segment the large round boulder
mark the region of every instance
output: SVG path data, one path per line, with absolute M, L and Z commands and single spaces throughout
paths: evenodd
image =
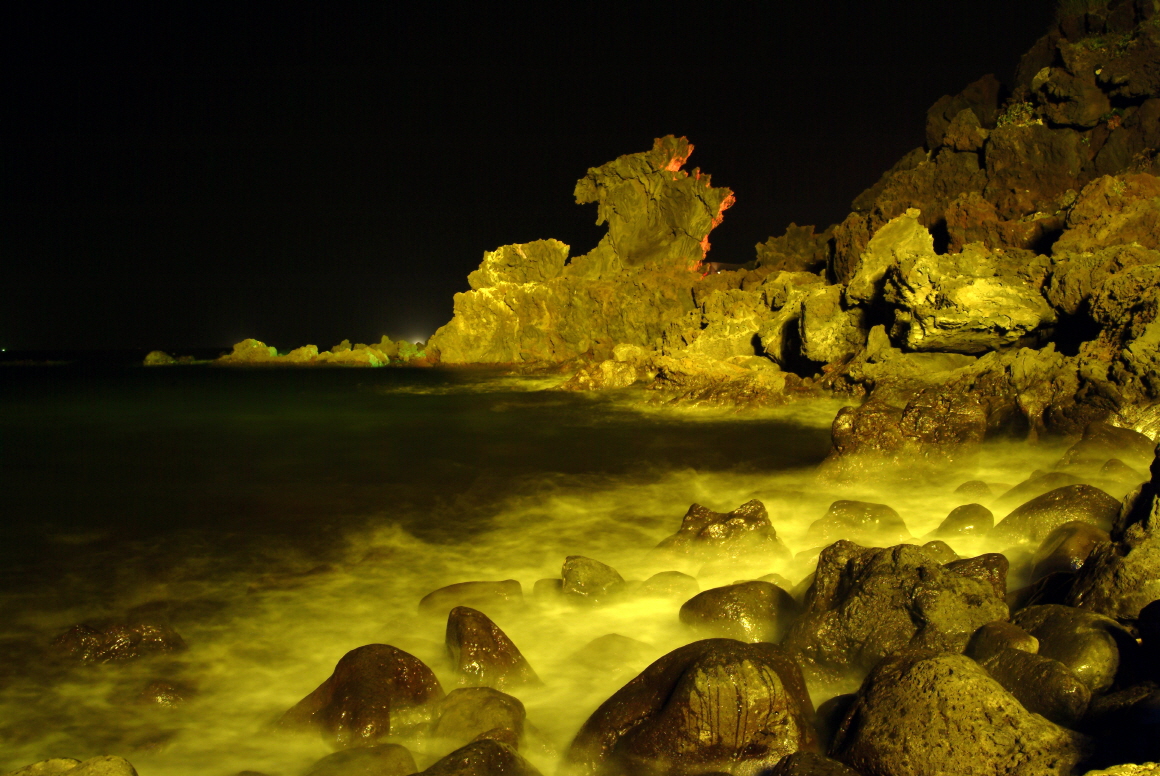
M 430 704 L 444 697 L 443 690 L 431 669 L 412 655 L 389 645 L 371 644 L 349 651 L 337 664 L 332 675 L 315 690 L 283 715 L 278 725 L 288 729 L 317 729 L 335 748 L 348 748 L 375 744 L 388 735 L 429 720 Z
M 1069 776 L 1084 755 L 1087 742 L 1082 736 L 1029 711 L 980 666 L 963 655 L 919 651 L 901 653 L 882 661 L 865 680 L 836 734 L 829 754 L 865 776 L 928 776 L 937 772 L 959 776 Z
M 981 535 L 991 530 L 994 524 L 994 517 L 992 511 L 977 503 L 971 503 L 958 506 L 952 510 L 931 535 L 937 538 L 948 539 Z
M 441 759 L 422 772 L 419 776 L 541 776 L 539 771 L 510 746 L 492 739 L 483 738 L 468 744 L 454 751 Z
M 602 704 L 584 724 L 569 748 L 561 773 L 571 776 L 689 776 L 716 771 L 756 773 L 797 751 L 819 751 L 813 710 L 799 666 L 779 647 L 768 643 L 747 644 L 729 639 L 710 639 L 691 643 L 665 655 Z
M 762 581 L 749 581 L 707 590 L 688 600 L 680 609 L 680 620 L 703 637 L 717 636 L 750 642 L 765 641 L 778 643 L 801 608 L 788 592 L 773 584 Z
M 837 682 L 860 678 L 888 654 L 910 646 L 962 652 L 972 634 L 984 623 L 1007 619 L 1008 609 L 998 586 L 1006 565 L 1001 556 L 984 556 L 941 564 L 921 548 L 908 544 L 875 550 L 841 540 L 822 551 L 815 576 L 805 596 L 804 611 L 792 627 L 784 643 L 791 653 L 801 657 L 803 668 L 826 681 Z
M 807 532 L 806 542 L 811 546 L 824 546 L 839 540 L 845 540 L 873 546 L 896 543 L 908 539 L 910 535 L 903 520 L 895 510 L 887 505 L 853 500 L 840 500 L 832 503 L 825 515 L 812 523 Z
M 452 663 L 461 683 L 486 686 L 501 689 L 529 684 L 539 684 L 539 678 L 511 639 L 485 614 L 469 607 L 458 606 L 452 609 L 448 616 L 446 632 L 446 644 Z
M 1057 488 L 1034 498 L 1018 507 L 997 524 L 989 534 L 990 538 L 1005 545 L 1030 543 L 1038 545 L 1043 542 L 1052 531 L 1068 522 L 1079 521 L 1089 523 L 1109 532 L 1120 509 L 1120 502 L 1102 490 L 1088 485 L 1077 484 Z
M 1029 711 L 1040 714 L 1049 720 L 1065 727 L 1075 729 L 1087 710 L 1092 691 L 1065 664 L 1045 656 L 1017 649 L 1002 649 L 981 662 L 982 666 Z
M 1015 614 L 1012 621 L 1037 639 L 1039 643 L 1038 654 L 1057 660 L 1067 666 L 1094 692 L 1102 692 L 1108 689 L 1115 680 L 1122 659 L 1134 657 L 1136 642 L 1130 633 L 1115 620 L 1099 614 L 1068 606 L 1049 604 L 1028 607 Z M 1131 653 L 1121 656 L 1121 650 Z

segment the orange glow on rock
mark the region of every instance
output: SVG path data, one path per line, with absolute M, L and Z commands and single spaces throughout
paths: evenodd
M 713 217 L 709 232 L 710 232 L 722 222 L 724 211 L 735 205 L 736 200 L 735 196 L 731 191 L 720 204 L 717 214 Z M 707 255 L 711 247 L 707 233 L 700 243 L 703 255 Z M 707 180 L 709 176 L 705 176 Z
M 667 171 L 674 172 L 680 171 L 683 166 L 691 155 L 694 149 L 694 144 L 688 144 L 687 149 L 684 156 L 674 155 L 667 164 L 664 169 Z

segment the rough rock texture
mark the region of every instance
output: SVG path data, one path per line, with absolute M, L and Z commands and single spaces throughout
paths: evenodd
M 761 581 L 749 581 L 707 590 L 688 600 L 680 609 L 680 620 L 703 637 L 717 636 L 749 642 L 779 642 L 799 612 L 800 607 L 790 594 L 776 585 Z
M 863 675 L 888 654 L 907 647 L 962 651 L 977 628 L 987 622 L 1007 619 L 1008 609 L 996 587 L 995 567 L 1005 574 L 1006 565 L 1001 556 L 980 556 L 981 562 L 940 564 L 922 549 L 909 544 L 881 549 L 870 549 L 842 540 L 821 551 L 815 576 L 805 596 L 804 611 L 786 636 L 785 647 L 803 660 L 803 667 L 833 682 Z
M 740 773 L 753 773 L 796 751 L 818 751 L 818 744 L 813 725 L 814 712 L 798 666 L 779 647 L 766 643 L 747 644 L 727 639 L 708 639 L 681 647 L 658 660 L 601 705 L 584 724 L 570 746 L 561 773 L 566 774 L 635 775 L 648 776 L 696 774 L 719 770 Z
M 316 345 L 304 345 L 280 356 L 277 349 L 255 339 L 247 339 L 235 344 L 231 353 L 222 355 L 211 363 L 221 366 L 269 366 L 288 367 L 311 366 L 385 366 L 392 363 L 419 363 L 425 359 L 425 351 L 416 344 L 400 340 L 396 342 L 384 335 L 379 343 L 373 345 L 351 344 L 347 339 L 327 351 L 320 351 Z
M 414 656 L 389 645 L 372 644 L 349 651 L 338 663 L 332 675 L 315 690 L 283 715 L 278 725 L 290 729 L 316 728 L 335 748 L 349 748 L 375 744 L 388 735 L 430 719 L 430 705 L 443 697 L 444 693 L 434 673 Z
M 539 678 L 511 639 L 484 613 L 468 607 L 457 606 L 448 615 L 446 634 L 446 645 L 452 664 L 462 683 L 503 689 L 529 684 L 539 684 Z
M 170 627 L 162 623 L 122 622 L 97 622 L 74 626 L 56 638 L 52 644 L 53 653 L 86 663 L 103 663 L 133 660 L 152 655 L 169 653 L 186 650 L 186 644 L 180 635 Z
M 610 566 L 599 561 L 582 556 L 568 556 L 563 564 L 561 576 L 563 581 L 562 593 L 572 600 L 599 603 L 617 595 L 623 591 L 625 586 L 624 580 L 618 572 Z
M 830 749 L 830 754 L 865 776 L 925 776 L 932 773 L 952 773 L 964 776 L 1071 774 L 1086 750 L 1085 738 L 1032 713 L 973 661 L 962 655 L 918 651 L 899 654 L 883 661 L 865 680 Z
M 754 499 L 727 513 L 717 513 L 699 504 L 691 504 L 678 531 L 658 544 L 657 549 L 660 553 L 702 560 L 724 557 L 736 557 L 753 555 L 774 558 L 788 558 L 790 550 L 779 540 L 763 503 Z
M 100 756 L 81 761 L 70 758 L 58 758 L 37 762 L 9 773 L 8 776 L 62 776 L 67 773 L 73 776 L 137 776 L 137 772 L 130 762 L 118 756 Z

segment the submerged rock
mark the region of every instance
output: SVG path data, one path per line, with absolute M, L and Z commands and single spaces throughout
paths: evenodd
M 338 663 L 332 675 L 313 692 L 284 714 L 278 724 L 285 729 L 316 729 L 336 748 L 353 748 L 377 743 L 386 736 L 425 722 L 430 718 L 432 704 L 445 695 L 433 672 L 414 656 L 389 645 L 372 644 L 349 651 Z
M 434 711 L 435 718 L 430 729 L 430 735 L 434 738 L 455 740 L 461 744 L 468 743 L 482 734 L 501 729 L 510 731 L 514 749 L 523 735 L 526 713 L 522 702 L 512 696 L 491 688 L 483 687 L 473 687 L 453 690 L 438 703 Z
M 593 603 L 601 603 L 621 593 L 625 587 L 625 581 L 615 569 L 599 561 L 582 556 L 567 556 L 562 568 L 562 594 L 568 599 Z
M 570 746 L 561 773 L 601 776 L 695 775 L 716 770 L 755 772 L 796 751 L 818 751 L 818 742 L 813 726 L 814 711 L 798 666 L 778 647 L 767 643 L 746 644 L 728 639 L 711 639 L 688 644 L 659 659 L 605 702 L 586 721 Z
M 523 602 L 523 594 L 521 584 L 516 580 L 504 580 L 502 581 L 476 581 L 457 583 L 440 588 L 425 595 L 419 602 L 419 610 L 421 614 L 436 615 L 441 616 L 446 612 L 457 606 L 468 606 L 477 609 L 518 605 Z
M 988 535 L 994 540 L 1003 543 L 1042 543 L 1052 531 L 1067 523 L 1077 521 L 1091 524 L 1105 531 L 1110 530 L 1113 522 L 1120 509 L 1120 502 L 1101 490 L 1088 485 L 1078 484 L 1057 488 L 1037 497 L 1017 508 L 997 524 Z
M 962 655 L 919 651 L 901 653 L 883 660 L 864 681 L 830 748 L 830 755 L 868 776 L 926 776 L 931 773 L 952 773 L 967 776 L 998 776 L 1010 774 L 1070 776 L 1089 746 L 1085 738 L 1025 709 L 1022 704 L 976 663 Z
M 74 626 L 53 641 L 52 649 L 56 654 L 86 663 L 103 663 L 133 660 L 152 655 L 171 653 L 186 650 L 186 644 L 180 635 L 169 626 L 161 623 L 123 622 L 111 622 L 105 621 Z

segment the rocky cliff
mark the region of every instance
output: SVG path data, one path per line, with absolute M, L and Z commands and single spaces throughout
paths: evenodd
M 552 239 L 490 251 L 469 279 L 472 290 L 456 296 L 454 319 L 433 336 L 428 351 L 444 363 L 572 364 L 572 389 L 619 387 L 642 381 L 680 398 L 704 401 L 779 401 L 800 390 L 835 390 L 868 397 L 835 424 L 835 450 L 827 469 L 837 478 L 865 475 L 864 451 L 889 459 L 916 445 L 945 448 L 946 458 L 994 433 L 1077 433 L 1091 420 L 1112 418 L 1129 425 L 1147 425 L 1160 399 L 1157 308 L 1160 302 L 1160 7 L 1156 0 L 1114 0 L 1092 11 L 1064 17 L 1023 56 L 1010 87 L 990 75 L 933 104 L 926 117 L 926 146 L 912 150 L 853 202 L 850 216 L 821 233 L 797 225 L 757 246 L 754 262 L 738 267 L 707 262 L 708 235 L 734 200 L 728 189 L 711 187 L 707 176 L 681 170 L 693 148 L 684 138 L 659 138 L 652 149 L 591 169 L 575 188 L 579 204 L 594 202 L 609 232 L 594 251 L 570 259 L 568 247 Z

